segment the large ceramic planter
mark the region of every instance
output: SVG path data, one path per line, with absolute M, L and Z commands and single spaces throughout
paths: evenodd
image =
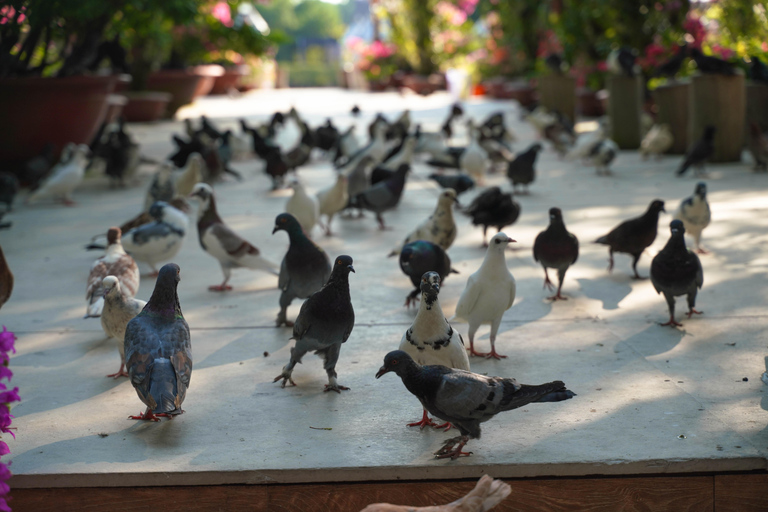
M 149 122 L 156 121 L 163 117 L 169 103 L 173 97 L 170 93 L 149 91 L 133 91 L 124 93 L 128 100 L 128 102 L 123 109 L 122 114 L 126 121 L 131 122 Z
M 37 77 L 0 79 L 0 110 L 3 120 L 0 124 L 0 162 L 4 163 L 24 161 L 38 154 L 46 144 L 53 143 L 57 154 L 68 142 L 89 143 L 95 134 L 107 111 L 108 97 L 112 92 L 119 77 L 113 76 L 80 76 L 60 78 L 45 78 Z
M 231 68 L 224 68 L 224 71 L 222 75 L 215 77 L 212 89 L 210 90 L 209 95 L 222 95 L 227 94 L 234 90 L 238 90 L 238 86 L 243 77 L 247 75 L 249 70 L 247 66 L 238 66 Z
M 438 90 L 442 90 L 446 89 L 446 83 L 445 76 L 437 73 L 435 73 L 428 76 L 411 74 L 412 75 L 406 75 L 403 79 L 403 86 L 411 90 L 420 95 L 428 95 Z
M 199 65 L 192 68 L 193 72 L 204 77 L 198 84 L 197 88 L 194 95 L 195 98 L 210 94 L 215 84 L 216 80 L 224 75 L 226 70 L 223 66 L 214 64 L 210 64 L 206 65 Z
M 208 72 L 204 73 L 196 68 L 191 68 L 187 70 L 160 70 L 151 74 L 147 80 L 146 89 L 150 91 L 166 92 L 172 94 L 172 99 L 168 104 L 164 116 L 171 118 L 180 107 L 190 103 L 199 95 L 207 92 L 212 86 L 215 76 Z

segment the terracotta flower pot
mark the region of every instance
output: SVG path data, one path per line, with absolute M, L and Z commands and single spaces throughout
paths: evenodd
M 131 122 L 150 122 L 159 120 L 165 112 L 168 104 L 173 98 L 172 94 L 163 92 L 145 91 L 132 91 L 124 93 L 128 100 L 128 102 L 123 109 L 122 114 L 126 121 Z
M 215 85 L 216 80 L 220 77 L 224 75 L 226 70 L 223 66 L 215 64 L 208 64 L 206 65 L 199 65 L 192 68 L 193 72 L 204 77 L 198 84 L 195 94 L 195 98 L 202 96 L 209 95 Z
M 185 70 L 160 70 L 151 74 L 147 81 L 147 90 L 171 93 L 173 97 L 166 107 L 165 117 L 172 117 L 181 106 L 191 103 L 197 96 L 207 93 L 212 86 L 216 75 L 214 69 L 204 69 L 209 66 L 199 66 Z M 216 66 L 220 70 L 223 74 L 223 68 Z
M 211 95 L 220 95 L 227 94 L 232 90 L 238 90 L 238 86 L 243 77 L 248 74 L 248 66 L 236 66 L 238 67 L 224 68 L 223 74 L 215 78 L 212 88 L 208 94 Z
M 0 124 L 0 163 L 24 161 L 38 154 L 46 144 L 53 143 L 57 153 L 69 142 L 80 143 L 89 143 L 95 134 L 107 111 L 108 97 L 119 79 L 117 75 L 105 76 L 79 76 L 60 78 L 46 78 L 36 77 L 0 79 L 0 110 L 4 119 Z

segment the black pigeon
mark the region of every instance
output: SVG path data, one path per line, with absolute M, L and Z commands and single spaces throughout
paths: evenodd
M 289 166 L 285 161 L 279 148 L 275 147 L 267 152 L 264 158 L 265 162 L 265 172 L 272 180 L 272 189 L 275 190 L 282 187 L 284 183 L 284 178 L 289 170 Z
M 159 272 L 153 293 L 143 310 L 127 324 L 124 340 L 126 367 L 132 384 L 141 400 L 147 407 L 145 412 L 129 419 L 160 421 L 159 416 L 171 418 L 184 412 L 181 407 L 190 383 L 192 368 L 192 359 L 189 327 L 182 314 L 177 292 L 180 270 L 178 265 L 170 263 L 163 266 Z
M 429 175 L 429 179 L 431 179 L 438 183 L 443 188 L 451 188 L 455 190 L 458 195 L 475 187 L 475 182 L 469 175 L 462 173 L 455 173 L 453 174 L 433 174 Z
M 295 324 L 287 319 L 287 309 L 294 298 L 304 299 L 321 289 L 331 273 L 331 265 L 328 257 L 324 250 L 307 237 L 301 226 L 294 216 L 288 213 L 282 213 L 276 217 L 273 234 L 280 230 L 286 231 L 289 237 L 290 244 L 287 252 L 282 261 L 278 281 L 278 287 L 282 292 L 279 301 L 280 309 L 276 321 L 277 328 L 284 324 L 289 327 Z
M 276 145 L 267 140 L 270 137 L 263 137 L 258 129 L 249 126 L 245 120 L 241 118 L 240 122 L 243 132 L 250 135 L 252 140 L 252 146 L 254 153 L 262 159 L 266 159 L 267 154 L 275 150 L 281 149 Z
M 735 66 L 732 64 L 722 59 L 712 56 L 704 55 L 698 48 L 692 48 L 690 51 L 690 55 L 695 62 L 698 69 L 703 73 L 710 74 L 735 75 Z
M 302 122 L 301 125 L 302 136 L 297 144 L 283 155 L 283 159 L 288 169 L 294 171 L 298 168 L 305 165 L 309 162 L 312 150 L 315 143 L 315 138 L 314 133 L 310 130 L 306 124 Z
M 376 127 L 381 124 L 384 128 L 383 134 L 384 133 L 386 134 L 389 129 L 390 125 L 389 121 L 381 113 L 377 113 L 373 121 L 369 124 L 368 129 L 368 133 L 371 141 L 373 141 L 375 137 L 376 131 Z
M 535 165 L 538 154 L 542 148 L 541 143 L 534 143 L 524 152 L 518 155 L 513 161 L 509 162 L 507 170 L 507 175 L 513 184 L 513 188 L 516 192 L 518 184 L 523 185 L 527 195 L 529 184 L 533 182 L 535 178 Z
M 483 246 L 487 248 L 487 229 L 492 226 L 497 228 L 497 232 L 501 231 L 504 227 L 513 224 L 518 219 L 521 209 L 520 205 L 513 198 L 512 193 L 503 193 L 499 187 L 490 187 L 482 193 L 475 197 L 471 204 L 462 213 L 472 218 L 472 225 L 483 225 Z
M 315 131 L 315 145 L 320 149 L 327 152 L 333 150 L 336 146 L 340 137 L 340 132 L 333 124 L 330 118 L 327 120 L 325 125 L 318 127 Z
M 406 352 L 398 350 L 388 353 L 384 359 L 384 364 L 376 374 L 376 379 L 389 372 L 396 373 L 410 392 L 417 397 L 427 411 L 458 428 L 461 433 L 460 437 L 449 439 L 435 455 L 439 458 L 455 458 L 472 453 L 461 451 L 470 438 L 476 439 L 481 437 L 481 423 L 489 420 L 498 413 L 522 407 L 531 403 L 558 402 L 572 398 L 577 395 L 566 388 L 564 382 L 556 381 L 540 385 L 530 385 L 520 384 L 513 378 L 491 377 L 463 370 L 454 369 L 439 365 L 418 365 Z
M 690 147 L 686 156 L 676 173 L 679 176 L 683 175 L 690 166 L 694 166 L 697 170 L 696 174 L 699 175 L 704 169 L 705 162 L 711 157 L 714 152 L 714 138 L 716 130 L 715 126 L 711 125 L 707 125 L 704 130 L 703 136 Z
M 201 132 L 204 133 L 214 140 L 219 140 L 223 137 L 223 133 L 211 123 L 205 115 L 202 115 L 200 119 L 201 119 Z
M 686 44 L 678 45 L 678 50 L 676 54 L 672 56 L 669 60 L 659 66 L 656 70 L 654 74 L 655 77 L 663 77 L 674 78 L 675 76 L 680 70 L 685 59 L 688 55 L 688 48 Z
M 665 212 L 663 201 L 657 199 L 651 202 L 647 210 L 642 216 L 624 221 L 606 235 L 596 239 L 595 243 L 609 245 L 609 265 L 608 272 L 612 271 L 614 264 L 613 252 L 627 253 L 633 256 L 632 266 L 635 279 L 643 279 L 638 273 L 636 267 L 638 261 L 644 250 L 653 243 L 657 235 L 658 219 L 660 212 Z
M 350 198 L 349 206 L 374 212 L 380 228 L 382 230 L 386 229 L 382 213 L 394 208 L 399 204 L 405 185 L 407 174 L 411 167 L 407 164 L 401 164 L 393 176 L 385 180 L 375 184 L 355 196 Z
M 637 56 L 635 52 L 630 48 L 626 47 L 622 47 L 611 52 L 608 57 L 607 62 L 609 69 L 616 74 L 623 74 L 629 77 L 635 76 L 635 67 Z
M 555 73 L 559 75 L 563 73 L 564 62 L 562 56 L 556 53 L 550 53 L 544 60 L 545 64 Z
M 318 291 L 310 296 L 302 306 L 293 328 L 293 338 L 297 342 L 290 352 L 290 361 L 282 370 L 281 374 L 275 378 L 274 383 L 282 379 L 282 388 L 289 382 L 295 386 L 291 376 L 294 367 L 308 351 L 312 351 L 323 358 L 329 381 L 324 390 L 339 392 L 350 388 L 338 384 L 336 379 L 337 375 L 335 368 L 340 352 L 341 344 L 347 341 L 353 329 L 355 317 L 349 290 L 349 273 L 354 271 L 352 257 L 345 255 L 336 257 L 333 269 L 327 283 Z
M 399 258 L 400 268 L 411 280 L 415 288 L 407 297 L 404 305 L 408 307 L 417 301 L 419 296 L 422 277 L 426 272 L 435 271 L 443 282 L 449 273 L 458 273 L 451 268 L 451 262 L 446 252 L 438 245 L 425 240 L 416 240 L 403 246 Z
M 444 122 L 441 127 L 441 131 L 446 139 L 450 139 L 453 135 L 453 130 L 452 125 L 454 121 L 457 117 L 461 117 L 464 113 L 463 109 L 459 103 L 455 103 L 452 107 L 447 118 Z
M 354 116 L 356 117 L 360 115 L 361 111 L 361 110 L 358 105 L 354 105 L 351 110 L 350 113 Z
M 754 81 L 768 83 L 768 66 L 766 66 L 759 57 L 755 56 L 751 56 L 750 59 L 749 77 Z
M 551 290 L 553 286 L 548 276 L 547 268 L 555 268 L 558 273 L 558 285 L 556 294 L 547 299 L 552 300 L 567 300 L 567 297 L 561 295 L 561 289 L 565 275 L 569 267 L 578 260 L 579 249 L 578 239 L 566 229 L 560 208 L 553 207 L 549 211 L 550 224 L 546 230 L 538 234 L 534 242 L 533 251 L 534 260 L 540 262 L 545 272 L 545 279 L 544 286 Z
M 466 149 L 466 147 L 456 146 L 449 146 L 443 154 L 438 157 L 434 157 L 424 163 L 428 165 L 443 169 L 447 168 L 456 169 L 461 169 L 460 160 L 461 156 Z
M 186 166 L 188 158 L 194 153 L 198 153 L 202 156 L 205 163 L 204 182 L 211 184 L 220 179 L 224 172 L 231 173 L 238 179 L 242 178 L 237 172 L 223 165 L 219 153 L 216 141 L 204 133 L 198 131 L 188 142 L 175 134 L 172 138 L 173 142 L 177 145 L 177 151 L 167 158 L 173 162 L 175 166 L 180 168 Z
M 689 310 L 687 314 L 689 320 L 693 314 L 703 313 L 694 309 L 697 290 L 702 288 L 703 280 L 703 270 L 698 256 L 686 248 L 684 237 L 685 229 L 681 220 L 673 220 L 670 224 L 671 236 L 664 248 L 653 258 L 650 270 L 650 279 L 657 293 L 663 293 L 668 305 L 670 317 L 669 321 L 660 325 L 674 327 L 683 325 L 674 320 L 675 302 L 675 297 L 686 294 Z

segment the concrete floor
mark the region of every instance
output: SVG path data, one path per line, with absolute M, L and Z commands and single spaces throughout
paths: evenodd
M 455 461 L 435 460 L 432 454 L 451 433 L 405 428 L 422 413 L 419 404 L 394 375 L 373 379 L 386 352 L 395 349 L 415 314 L 402 306 L 411 284 L 387 253 L 401 237 L 433 210 L 437 194 L 424 164 L 417 164 L 399 208 L 384 215 L 392 230 L 380 233 L 373 219 L 335 221 L 335 238 L 315 237 L 330 255 L 351 254 L 357 271 L 350 278 L 357 323 L 338 363 L 339 382 L 352 388 L 340 395 L 321 392 L 326 379 L 320 360 L 310 353 L 293 373 L 298 387 L 282 389 L 272 380 L 288 360 L 291 330 L 274 328 L 278 296 L 275 277 L 243 270 L 234 272 L 232 293 L 214 294 L 205 289 L 222 278 L 217 262 L 201 250 L 193 224 L 176 262 L 181 266 L 180 301 L 191 330 L 195 366 L 183 417 L 157 424 L 126 420 L 144 408 L 128 381 L 104 378 L 119 366 L 115 341 L 105 340 L 98 320 L 83 320 L 85 279 L 95 254 L 82 249 L 92 236 L 140 211 L 148 176 L 138 186 L 112 191 L 104 178 L 89 179 L 74 195 L 80 206 L 21 205 L 8 217 L 14 228 L 0 232 L 0 241 L 17 280 L 13 296 L 0 312 L 0 322 L 18 334 L 17 353 L 10 361 L 23 401 L 13 409 L 16 440 L 6 435 L 12 453 L 13 487 L 196 484 L 347 481 L 474 477 L 486 472 L 498 477 L 720 471 L 766 469 L 768 402 L 760 376 L 766 368 L 768 202 L 764 194 L 768 176 L 752 174 L 748 163 L 711 166 L 708 180 L 714 223 L 704 232 L 704 244 L 713 252 L 702 257 L 705 279 L 696 307 L 706 313 L 686 322 L 682 298 L 678 303 L 681 330 L 657 325 L 667 319 L 666 304 L 647 281 L 630 280 L 630 257 L 618 254 L 614 274 L 607 274 L 607 248 L 589 243 L 626 218 L 641 214 L 652 198 L 666 199 L 668 213 L 693 191 L 697 178 L 673 176 L 679 156 L 643 163 L 636 152 L 621 152 L 611 178 L 598 178 L 592 168 L 558 160 L 549 147 L 541 156 L 531 195 L 517 197 L 523 208 L 519 222 L 505 231 L 518 241 L 506 260 L 519 285 L 515 305 L 505 314 L 496 347 L 510 358 L 502 361 L 471 360 L 475 372 L 513 377 L 531 385 L 560 378 L 579 396 L 558 404 L 538 404 L 500 415 L 483 425 L 483 438 L 469 442 L 474 455 Z M 262 120 L 273 111 L 294 105 L 315 126 L 331 115 L 340 127 L 354 121 L 347 113 L 355 102 L 364 110 L 359 135 L 377 110 L 392 118 L 406 107 L 426 129 L 438 127 L 452 99 L 441 93 L 425 98 L 387 93 L 372 95 L 334 90 L 257 91 L 239 99 L 206 98 L 179 113 L 183 117 L 206 113 L 222 126 L 235 126 L 236 116 Z M 261 164 L 253 160 L 234 164 L 247 179 L 215 186 L 222 218 L 276 262 L 288 247 L 285 233 L 270 235 L 274 217 L 283 210 L 288 191 L 271 192 Z M 571 300 L 552 304 L 545 300 L 542 271 L 530 256 L 534 236 L 545 227 L 550 206 L 562 207 L 567 227 L 581 239 L 581 256 L 568 273 L 563 291 Z M 482 262 L 481 233 L 459 214 L 459 235 L 449 254 L 460 274 L 449 276 L 439 296 L 449 318 L 468 277 Z M 522 150 L 536 139 L 532 127 L 520 122 L 516 103 L 472 99 L 466 106 L 475 119 L 502 108 Z M 146 155 L 160 159 L 171 151 L 170 133 L 182 131 L 180 122 L 130 126 Z M 334 174 L 328 162 L 319 157 L 299 175 L 315 191 L 329 183 Z M 666 243 L 671 212 L 660 219 L 660 236 L 639 263 L 640 273 L 647 276 L 651 258 Z M 144 277 L 137 297 L 147 300 L 155 282 Z M 488 349 L 488 327 L 480 330 L 479 349 Z M 511 188 L 503 175 L 494 175 L 487 182 Z M 298 301 L 289 310 L 289 319 L 299 313 Z M 461 197 L 466 204 L 475 191 Z

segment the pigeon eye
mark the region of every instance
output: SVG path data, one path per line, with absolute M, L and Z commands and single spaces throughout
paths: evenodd
M 394 359 L 396 360 L 392 360 L 391 363 L 391 365 L 396 365 L 398 364 L 398 360 Z
M 498 240 L 495 240 L 495 243 L 498 244 L 500 243 L 500 240 L 496 239 Z

